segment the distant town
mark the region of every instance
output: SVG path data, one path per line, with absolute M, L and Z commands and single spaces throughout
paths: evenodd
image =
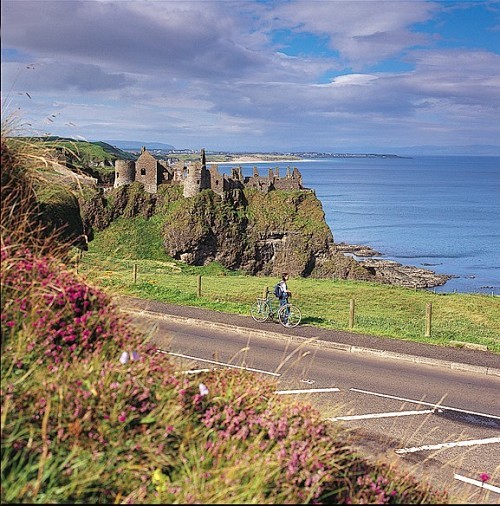
M 290 152 L 236 152 L 214 151 L 206 150 L 207 163 L 222 163 L 226 162 L 242 163 L 256 161 L 268 162 L 277 161 L 295 161 L 315 159 L 344 158 L 407 158 L 393 154 L 357 153 L 321 152 L 312 151 Z M 146 143 L 146 147 L 151 154 L 160 159 L 181 159 L 186 161 L 199 159 L 199 150 L 189 149 L 168 149 L 148 147 Z M 138 156 L 141 152 L 141 149 L 120 148 L 125 151 Z

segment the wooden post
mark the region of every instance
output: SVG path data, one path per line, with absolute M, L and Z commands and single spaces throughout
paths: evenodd
M 431 335 L 431 331 L 432 311 L 432 303 L 428 303 L 426 306 L 426 324 L 425 337 L 430 337 Z
M 201 289 L 201 280 L 202 276 L 200 275 L 198 275 L 197 280 L 197 296 L 200 297 L 201 297 L 202 290 Z
M 263 298 L 266 299 L 268 297 L 269 291 L 268 287 L 266 286 L 264 290 L 263 291 Z
M 352 299 L 350 301 L 350 306 L 349 323 L 349 327 L 351 330 L 354 326 L 355 314 L 355 301 L 356 300 Z
M 134 284 L 136 283 L 137 279 L 137 265 L 135 262 L 133 265 L 133 280 Z
M 79 270 L 79 265 L 83 254 L 82 250 L 79 249 L 77 252 L 76 257 L 76 263 L 75 267 L 76 273 L 78 276 Z

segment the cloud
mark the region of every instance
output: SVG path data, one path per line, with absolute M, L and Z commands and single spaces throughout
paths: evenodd
M 100 67 L 94 64 L 74 63 L 61 63 L 43 60 L 28 67 L 15 64 L 5 64 L 4 69 L 7 74 L 7 79 L 22 70 L 22 77 L 14 86 L 15 90 L 24 89 L 33 92 L 44 90 L 90 92 L 122 89 L 131 85 L 136 81 L 133 77 L 128 76 L 123 73 L 112 73 L 106 72 Z
M 416 136 L 438 142 L 426 132 L 446 131 L 445 140 L 449 143 L 454 133 L 465 135 L 462 117 L 476 126 L 476 133 L 467 130 L 467 140 L 500 137 L 498 123 L 492 118 L 499 110 L 499 54 L 484 49 L 442 45 L 435 19 L 443 14 L 443 3 L 420 1 L 292 1 L 288 2 L 220 1 L 50 1 L 2 1 L 2 89 L 31 94 L 34 100 L 15 94 L 24 108 L 30 106 L 30 120 L 43 122 L 57 101 L 61 111 L 52 127 L 74 123 L 86 136 L 125 138 L 140 132 L 149 139 L 186 146 L 187 142 L 205 141 L 209 145 L 242 147 L 246 143 L 262 149 L 278 149 L 295 144 L 327 147 L 332 138 L 347 143 L 403 142 Z
M 136 72 L 153 72 L 169 71 L 179 77 L 225 77 L 243 72 L 248 68 L 257 67 L 261 62 L 260 55 L 238 43 L 238 24 L 223 10 L 223 3 L 187 2 L 158 2 L 32 1 L 13 2 L 5 0 L 3 11 L 10 21 L 3 30 L 4 44 L 47 57 L 66 59 L 105 66 L 111 70 L 118 69 L 122 72 L 131 69 Z
M 338 51 L 344 62 L 356 70 L 395 55 L 408 48 L 427 42 L 427 37 L 410 29 L 411 25 L 427 21 L 438 7 L 437 3 L 399 0 L 399 2 L 387 1 L 357 0 L 359 1 L 292 2 L 279 6 L 273 13 L 274 19 L 282 26 L 290 27 L 297 32 L 307 32 L 329 36 L 331 49 Z

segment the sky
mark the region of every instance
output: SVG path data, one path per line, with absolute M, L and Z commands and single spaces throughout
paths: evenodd
M 2 119 L 15 123 L 23 134 L 62 136 L 88 140 L 129 140 L 168 143 L 178 149 L 243 152 L 247 151 L 274 152 L 320 151 L 348 153 L 500 154 L 500 1 L 344 0 L 269 1 L 265 0 L 172 1 L 166 0 L 1 0 Z

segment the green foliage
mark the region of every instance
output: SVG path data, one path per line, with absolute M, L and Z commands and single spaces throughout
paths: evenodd
M 276 191 L 265 194 L 256 190 L 246 189 L 245 194 L 249 206 L 250 217 L 259 230 L 274 229 L 285 229 L 293 231 L 298 231 L 305 235 L 318 234 L 331 235 L 328 226 L 324 220 L 324 214 L 321 203 L 314 194 L 298 190 L 292 191 Z
M 105 230 L 96 235 L 92 243 L 92 248 L 101 251 L 104 255 L 115 258 L 131 259 L 143 259 L 171 261 L 171 258 L 166 254 L 162 244 L 161 231 L 163 225 L 161 217 L 155 216 L 149 219 L 138 216 L 133 218 L 120 218 L 111 223 Z
M 117 159 L 131 159 L 136 158 L 130 154 L 101 141 L 97 142 L 91 142 L 58 137 L 40 137 L 28 138 L 32 142 L 38 142 L 50 149 L 57 149 L 64 154 L 81 161 L 82 164 L 92 161 L 98 162 L 113 161 Z

